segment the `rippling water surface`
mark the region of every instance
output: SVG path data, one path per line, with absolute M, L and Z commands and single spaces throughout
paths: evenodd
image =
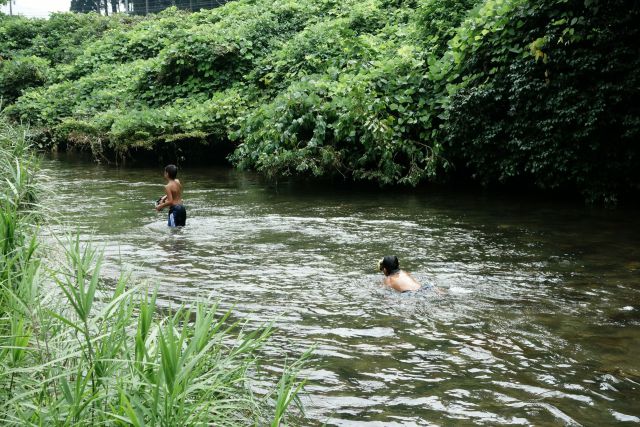
M 49 186 L 55 189 L 49 205 L 79 231 L 83 239 L 101 243 L 108 259 L 106 274 L 116 276 L 124 267 L 132 269 L 136 277 L 157 279 L 164 304 L 189 301 L 205 295 L 221 300 L 225 308 L 234 305 L 236 316 L 258 322 L 276 319 L 277 332 L 268 352 L 275 359 L 297 355 L 316 342 L 315 358 L 306 373 L 310 380 L 305 400 L 309 425 L 365 426 L 484 425 L 604 425 L 640 422 L 640 214 L 629 210 L 608 211 L 555 203 L 509 201 L 470 195 L 443 194 L 399 194 L 267 185 L 251 175 L 225 169 L 185 170 L 182 176 L 188 213 L 187 227 L 178 231 L 166 228 L 166 213 L 156 215 L 152 203 L 163 192 L 160 170 L 109 168 L 62 158 L 43 163 Z M 379 257 L 395 253 L 420 282 L 444 288 L 443 296 L 430 291 L 402 295 L 380 288 L 381 276 L 374 270 Z

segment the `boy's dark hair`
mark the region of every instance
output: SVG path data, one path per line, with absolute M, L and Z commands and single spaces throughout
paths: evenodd
M 399 261 L 397 257 L 398 256 L 385 256 L 381 261 L 379 265 L 380 270 L 384 269 L 383 268 L 387 270 L 388 274 L 394 274 L 398 272 L 400 270 L 399 265 Z
M 178 170 L 177 166 L 170 164 L 171 165 L 167 165 L 164 169 L 170 179 L 176 179 L 177 174 Z

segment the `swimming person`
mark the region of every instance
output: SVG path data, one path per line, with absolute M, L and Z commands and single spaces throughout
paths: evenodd
M 380 260 L 378 266 L 379 270 L 383 272 L 385 276 L 383 280 L 383 284 L 401 293 L 419 290 L 421 286 L 412 276 L 399 268 L 399 259 L 395 256 L 386 256 Z
M 165 167 L 164 172 L 164 177 L 167 181 L 165 188 L 166 195 L 160 198 L 156 203 L 156 211 L 162 211 L 165 207 L 169 207 L 168 222 L 169 227 L 185 226 L 186 222 L 186 210 L 183 205 L 182 197 L 183 187 L 180 181 L 176 178 L 177 176 L 178 168 L 174 165 L 170 164 Z

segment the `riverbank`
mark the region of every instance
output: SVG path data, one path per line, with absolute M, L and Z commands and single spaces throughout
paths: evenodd
M 159 425 L 279 425 L 287 419 L 287 411 L 304 384 L 297 378 L 302 360 L 281 363 L 281 375 L 265 374 L 260 368 L 261 352 L 267 342 L 273 338 L 274 328 L 268 324 L 248 328 L 241 323 L 228 322 L 230 312 L 209 301 L 188 300 L 158 312 L 156 282 L 133 280 L 130 274 L 119 272 L 113 280 L 103 277 L 108 260 L 90 244 L 77 238 L 57 238 L 47 230 L 60 219 L 52 217 L 50 198 L 55 196 L 58 186 L 42 193 L 39 171 L 39 157 L 34 153 L 24 128 L 12 126 L 0 119 L 0 177 L 5 184 L 0 191 L 0 346 L 0 420 L 4 425 L 53 424 L 94 425 L 98 424 Z M 59 236 L 70 235 L 68 229 Z
M 182 170 L 201 171 L 210 169 L 228 173 L 248 176 L 255 180 L 259 185 L 276 190 L 293 191 L 300 194 L 308 192 L 319 194 L 350 194 L 359 193 L 366 195 L 388 197 L 406 196 L 411 195 L 428 199 L 432 197 L 443 198 L 450 196 L 454 198 L 478 197 L 483 198 L 489 203 L 520 203 L 525 205 L 532 204 L 556 204 L 560 208 L 576 206 L 588 206 L 595 209 L 603 207 L 610 209 L 631 209 L 640 206 L 640 198 L 633 197 L 635 192 L 624 193 L 615 204 L 606 204 L 588 203 L 577 192 L 566 189 L 544 190 L 524 183 L 509 185 L 485 187 L 474 181 L 462 179 L 436 183 L 420 183 L 414 187 L 396 184 L 383 186 L 373 182 L 354 181 L 343 177 L 322 177 L 304 176 L 268 177 L 257 172 L 238 169 L 224 159 L 213 161 L 201 153 L 197 156 L 177 156 L 169 151 L 159 158 L 156 153 L 146 152 L 139 156 L 135 156 L 123 162 L 119 162 L 113 157 L 106 159 L 100 157 L 96 158 L 90 150 L 69 149 L 42 153 L 48 159 L 57 159 L 69 165 L 85 166 L 92 162 L 118 174 L 120 170 L 136 170 L 145 171 L 151 169 L 161 170 L 166 164 L 178 164 Z
M 543 2 L 512 0 L 419 1 L 390 3 L 385 0 L 328 2 L 313 0 L 298 1 L 238 0 L 216 9 L 190 14 L 173 8 L 155 16 L 141 17 L 56 14 L 48 21 L 0 17 L 4 37 L 0 45 L 0 96 L 6 100 L 11 117 L 42 129 L 44 146 L 77 145 L 93 151 L 96 157 L 123 158 L 171 153 L 177 158 L 201 158 L 197 145 L 207 147 L 205 161 L 216 162 L 228 158 L 236 167 L 257 170 L 268 177 L 313 176 L 409 187 L 428 182 L 468 181 L 485 187 L 517 187 L 566 192 L 601 205 L 634 198 L 640 192 L 638 111 L 640 54 L 636 42 L 640 29 L 640 8 L 635 2 L 566 0 Z

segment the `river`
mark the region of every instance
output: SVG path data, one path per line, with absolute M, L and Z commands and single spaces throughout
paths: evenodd
M 156 214 L 152 203 L 162 192 L 161 169 L 107 167 L 62 156 L 43 161 L 46 185 L 52 191 L 47 202 L 67 224 L 53 226 L 57 235 L 78 231 L 83 241 L 92 241 L 106 253 L 105 275 L 116 277 L 122 269 L 131 270 L 136 278 L 158 282 L 163 305 L 174 305 L 201 297 L 219 299 L 225 309 L 234 306 L 235 317 L 259 324 L 275 319 L 276 333 L 266 353 L 275 360 L 296 356 L 315 343 L 318 348 L 305 374 L 309 379 L 304 398 L 308 425 L 355 426 L 496 425 L 608 425 L 625 422 L 640 423 L 640 223 L 638 210 L 604 210 L 569 203 L 438 192 L 359 191 L 333 187 L 318 189 L 306 184 L 269 184 L 251 174 L 222 168 L 184 170 L 179 177 L 184 181 L 187 227 L 175 231 L 166 227 L 166 213 Z M 429 290 L 403 295 L 382 288 L 376 261 L 386 254 L 397 254 L 403 267 L 421 282 L 443 288 L 442 295 Z

